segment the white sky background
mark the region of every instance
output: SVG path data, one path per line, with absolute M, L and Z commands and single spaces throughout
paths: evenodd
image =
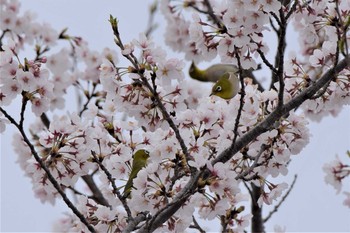
M 319 123 L 310 123 L 310 130 L 313 136 L 309 145 L 304 149 L 300 155 L 295 156 L 289 168 L 289 173 L 287 177 L 281 177 L 281 182 L 287 180 L 290 184 L 294 174 L 298 174 L 298 179 L 294 189 L 279 210 L 269 221 L 266 225 L 266 231 L 272 231 L 275 224 L 287 227 L 287 231 L 308 232 L 312 231 L 335 232 L 350 232 L 350 209 L 342 204 L 345 197 L 343 194 L 336 195 L 335 189 L 324 183 L 323 163 L 333 160 L 336 153 L 345 162 L 345 153 L 350 147 L 350 110 L 347 106 L 337 118 L 327 117 Z M 58 31 L 68 26 L 68 34 L 81 36 L 88 41 L 91 49 L 98 50 L 108 47 L 117 49 L 113 42 L 113 36 L 108 20 L 110 14 L 117 17 L 120 22 L 120 32 L 125 43 L 135 38 L 146 28 L 148 16 L 148 6 L 152 1 L 143 1 L 137 0 L 119 1 L 63 0 L 59 1 L 47 0 L 27 0 L 22 2 L 21 13 L 25 10 L 30 10 L 37 13 L 39 22 L 45 21 L 49 23 Z M 70 210 L 59 200 L 53 208 L 50 204 L 42 205 L 38 199 L 34 198 L 30 181 L 15 162 L 16 158 L 11 145 L 14 129 L 11 125 L 5 134 L 1 136 L 1 209 L 0 232 L 51 232 L 52 222 L 63 216 L 62 213 Z M 161 26 L 153 35 L 155 42 L 163 44 L 164 25 L 162 16 L 157 16 L 157 21 Z M 290 42 L 296 43 L 296 36 L 290 37 Z M 350 181 L 343 190 L 350 191 Z M 291 47 L 296 48 L 296 44 L 288 44 L 287 49 Z M 182 59 L 184 54 L 176 54 L 175 56 Z M 212 231 L 220 231 L 219 225 L 217 229 L 210 227 Z M 119 55 L 120 60 L 126 64 L 124 59 Z M 12 105 L 11 109 L 20 106 Z M 186 61 L 188 67 L 191 62 Z M 204 63 L 199 66 L 205 67 Z

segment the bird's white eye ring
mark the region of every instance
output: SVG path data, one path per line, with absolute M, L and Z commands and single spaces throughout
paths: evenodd
M 217 86 L 216 88 L 216 92 L 221 92 L 222 91 L 222 87 L 221 86 Z

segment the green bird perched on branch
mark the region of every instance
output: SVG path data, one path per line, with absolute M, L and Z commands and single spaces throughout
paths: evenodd
M 228 72 L 222 75 L 222 76 L 215 84 L 212 88 L 212 91 L 210 95 L 215 95 L 224 99 L 230 99 L 234 97 L 239 91 L 239 79 L 235 72 Z
M 196 65 L 195 65 L 193 61 L 190 67 L 189 72 L 190 77 L 199 81 L 206 82 L 217 82 L 225 73 L 230 72 L 234 72 L 234 73 L 238 72 L 238 68 L 236 66 L 228 64 L 215 64 L 211 66 L 204 70 L 199 69 Z
M 123 197 L 125 198 L 130 197 L 131 190 L 133 186 L 133 180 L 136 178 L 139 171 L 147 165 L 147 161 L 149 157 L 149 152 L 143 149 L 139 149 L 141 150 L 136 151 L 134 155 L 133 156 L 133 161 L 130 174 L 127 182 L 124 188 L 124 190 Z
M 216 64 L 212 65 L 206 69 L 202 70 L 200 69 L 192 62 L 191 67 L 190 65 L 189 73 L 190 77 L 196 80 L 204 82 L 217 82 L 225 73 L 232 72 L 235 74 L 239 74 L 239 70 L 237 66 L 230 64 Z M 258 90 L 263 91 L 264 91 L 264 89 L 260 82 L 258 82 L 253 73 L 255 70 L 251 69 L 246 70 L 244 68 L 241 72 L 242 77 L 245 78 L 247 77 L 251 79 L 254 85 L 255 83 L 258 87 Z M 256 70 L 262 69 L 260 65 L 258 65 Z

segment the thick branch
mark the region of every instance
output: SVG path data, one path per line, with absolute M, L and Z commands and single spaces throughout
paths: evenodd
M 253 184 L 251 184 L 252 189 L 252 193 L 251 200 L 252 198 L 251 212 L 253 216 L 252 219 L 251 231 L 255 233 L 256 232 L 260 232 L 258 233 L 264 232 L 264 227 L 262 215 L 262 207 L 260 207 L 257 201 L 261 195 L 261 188 Z
M 188 199 L 195 191 L 198 184 L 197 183 L 203 172 L 199 171 L 197 171 L 195 175 L 192 176 L 192 177 L 185 187 L 181 190 L 179 194 L 175 196 L 173 201 L 165 206 L 163 209 L 156 213 L 150 221 L 144 226 L 139 230 L 139 233 L 145 233 L 152 232 L 155 230 L 176 213 L 176 212 Z
M 350 66 L 350 56 L 342 60 L 338 65 L 328 70 L 319 80 L 309 87 L 303 91 L 298 95 L 285 104 L 279 109 L 277 109 L 270 114 L 267 118 L 254 128 L 250 131 L 243 135 L 235 144 L 231 144 L 231 146 L 222 152 L 213 162 L 214 165 L 218 162 L 222 162 L 224 163 L 231 159 L 233 155 L 261 134 L 269 130 L 274 124 L 277 121 L 283 116 L 288 113 L 292 110 L 298 107 L 305 101 L 310 98 L 319 90 L 325 85 L 326 85 L 329 80 L 333 79 L 335 75 L 345 68 Z
M 237 140 L 235 144 L 233 144 L 219 155 L 212 163 L 222 162 L 224 163 L 231 159 L 233 155 L 257 137 L 271 128 L 275 122 L 279 120 L 283 116 L 290 111 L 300 106 L 305 101 L 310 98 L 330 80 L 338 73 L 345 68 L 350 66 L 350 57 L 345 58 L 339 64 L 327 72 L 313 85 L 306 89 L 287 103 L 281 108 L 274 111 L 262 122 L 250 131 Z M 152 220 L 142 227 L 139 232 L 152 232 L 160 226 L 166 221 L 185 203 L 196 188 L 198 179 L 203 175 L 205 170 L 203 171 L 198 171 L 193 175 L 188 183 L 174 199 L 174 200 L 153 216 Z
M 138 213 L 138 215 L 132 220 L 134 221 L 128 222 L 128 223 L 127 227 L 121 232 L 125 233 L 129 233 L 135 231 L 135 229 L 139 223 L 144 221 L 148 218 L 147 217 L 148 212 L 140 212 L 142 213 Z
M 97 202 L 97 203 L 105 206 L 109 206 L 109 204 L 107 200 L 104 197 L 101 191 L 97 186 L 94 180 L 93 179 L 92 175 L 85 175 L 81 177 L 84 181 L 91 191 L 92 192 L 92 196 L 91 198 Z

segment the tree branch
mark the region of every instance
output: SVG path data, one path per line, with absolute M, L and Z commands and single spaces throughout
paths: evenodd
M 180 145 L 182 150 L 186 157 L 187 161 L 188 161 L 190 157 L 188 153 L 187 146 L 186 146 L 184 141 L 181 136 L 179 131 L 175 124 L 170 115 L 161 101 L 157 92 L 151 85 L 140 69 L 140 66 L 138 61 L 132 52 L 130 55 L 123 56 L 125 57 L 133 64 L 135 69 L 136 69 L 137 73 L 141 78 L 142 82 L 149 90 L 152 94 L 154 98 L 152 101 L 160 110 L 162 112 L 164 119 L 168 123 L 170 127 L 174 132 L 177 139 Z M 117 47 L 118 45 L 121 49 L 125 48 L 121 40 L 119 31 L 118 26 L 117 20 L 111 16 L 110 17 L 110 21 L 114 34 L 117 38 Z
M 174 197 L 173 201 L 169 203 L 161 210 L 156 213 L 148 223 L 139 230 L 139 233 L 147 233 L 152 232 L 155 230 L 171 217 L 178 210 L 188 199 L 195 191 L 198 185 L 198 179 L 202 176 L 203 172 L 204 171 L 197 171 L 191 178 L 184 188 Z
M 268 61 L 265 55 L 261 50 L 262 49 L 259 49 L 255 50 L 259 53 L 260 57 L 263 61 L 265 65 L 269 67 L 269 68 L 273 73 L 277 73 L 277 69 Z
M 203 0 L 203 4 L 207 7 L 207 13 L 213 21 L 219 28 L 220 29 L 224 29 L 226 32 L 226 28 L 225 27 L 219 18 L 215 15 L 212 7 L 209 1 L 210 0 Z
M 268 215 L 267 217 L 263 219 L 263 221 L 264 223 L 268 221 L 272 216 L 274 213 L 278 211 L 278 209 L 285 200 L 290 193 L 294 186 L 296 182 L 297 176 L 298 175 L 295 175 L 292 183 L 286 194 L 285 194 L 281 200 Z
M 268 146 L 264 144 L 262 144 L 260 148 L 260 149 L 259 153 L 255 156 L 253 164 L 247 168 L 244 172 L 240 173 L 236 178 L 237 180 L 240 179 L 244 178 L 247 175 L 252 172 L 255 167 L 257 167 L 258 163 L 258 161 L 263 152 L 268 148 Z
M 149 14 L 148 23 L 147 27 L 145 31 L 145 35 L 148 39 L 149 38 L 152 32 L 157 28 L 157 24 L 154 23 L 154 20 L 155 14 L 157 11 L 157 4 L 158 4 L 157 0 L 156 0 L 150 5 L 149 10 Z
M 48 179 L 52 184 L 57 191 L 59 193 L 66 204 L 72 211 L 88 229 L 92 232 L 96 232 L 92 225 L 90 225 L 90 224 L 84 216 L 75 206 L 70 200 L 62 189 L 60 185 L 52 175 L 50 171 L 37 153 L 33 145 L 28 138 L 23 128 L 21 128 L 19 124 L 1 107 L 0 106 L 0 110 L 4 115 L 19 131 L 25 143 L 26 143 L 35 159 L 39 164 L 40 166 L 45 172 Z
M 261 134 L 267 131 L 272 128 L 275 122 L 283 116 L 288 113 L 292 110 L 300 106 L 305 100 L 309 99 L 319 90 L 331 79 L 342 70 L 347 67 L 350 67 L 350 57 L 347 57 L 338 63 L 338 65 L 330 69 L 316 82 L 312 85 L 307 88 L 298 95 L 282 106 L 282 108 L 276 109 L 269 115 L 259 124 L 251 130 L 238 139 L 235 144 L 232 143 L 230 147 L 223 151 L 217 158 L 213 160 L 212 164 L 216 164 L 218 162 L 222 162 L 224 163 L 231 159 L 233 155 Z
M 240 118 L 243 110 L 245 93 L 244 84 L 244 78 L 242 74 L 242 69 L 241 65 L 240 58 L 237 52 L 235 54 L 237 60 L 238 66 L 240 83 L 241 87 L 240 94 L 240 105 L 238 111 L 237 116 L 235 120 L 234 131 L 233 130 L 234 134 L 233 142 L 234 144 L 237 139 L 238 135 L 238 130 Z
M 281 22 L 279 30 L 279 38 L 278 51 L 277 55 L 278 59 L 276 64 L 278 68 L 277 69 L 277 76 L 279 84 L 278 99 L 278 108 L 282 108 L 284 101 L 284 89 L 285 85 L 283 77 L 284 73 L 284 58 L 285 52 L 286 42 L 285 38 L 286 32 L 287 23 L 282 9 L 279 10 L 280 16 L 280 22 Z
M 92 193 L 93 197 L 91 198 L 93 199 L 99 204 L 106 206 L 109 206 L 109 204 L 107 200 L 104 197 L 101 191 L 97 186 L 95 182 L 92 177 L 94 175 L 92 174 L 88 175 L 81 176 L 81 177 L 89 188 Z M 47 116 L 46 113 L 42 113 L 40 117 L 41 120 L 44 125 L 48 130 L 50 126 L 50 120 Z
M 262 206 L 260 207 L 257 201 L 261 195 L 261 188 L 257 186 L 252 183 L 251 185 L 252 189 L 252 194 L 251 198 L 252 202 L 251 208 L 251 212 L 253 216 L 251 222 L 252 223 L 251 228 L 251 232 L 257 232 L 262 233 L 260 232 L 265 232 L 262 218 Z
M 276 121 L 289 112 L 299 106 L 305 101 L 311 97 L 331 79 L 338 73 L 345 68 L 350 66 L 350 57 L 345 58 L 336 66 L 327 71 L 319 80 L 292 99 L 281 108 L 274 111 L 263 121 L 261 123 L 238 139 L 237 142 L 222 152 L 212 163 L 213 165 L 219 162 L 226 163 L 235 154 L 258 136 L 270 129 Z M 160 226 L 172 216 L 188 199 L 198 186 L 197 182 L 199 178 L 207 172 L 211 172 L 207 170 L 197 171 L 191 178 L 185 187 L 173 198 L 175 199 L 154 215 L 152 220 L 142 227 L 139 232 L 152 232 Z
M 127 227 L 123 230 L 123 233 L 129 233 L 135 231 L 135 229 L 139 223 L 148 219 L 148 215 L 147 217 L 148 212 L 140 212 L 142 213 L 138 213 L 138 215 L 132 220 L 134 221 L 128 222 L 128 223 Z
M 24 116 L 25 111 L 27 103 L 28 103 L 28 99 L 25 95 L 25 92 L 22 92 L 22 103 L 20 115 L 19 127 L 23 128 Z
M 291 110 L 301 105 L 303 102 L 311 97 L 331 79 L 344 68 L 348 66 L 349 58 L 346 58 L 339 63 L 336 67 L 334 67 L 327 72 L 313 85 L 307 88 L 297 96 L 292 99 L 287 103 L 276 109 L 263 121 L 251 130 L 242 136 L 234 143 L 232 143 L 230 147 L 225 150 L 212 161 L 213 165 L 219 162 L 225 163 L 229 160 L 241 149 L 248 144 L 258 136 L 272 128 L 275 122 L 277 121 Z M 138 232 L 152 232 L 160 226 L 172 216 L 188 199 L 195 191 L 198 185 L 198 179 L 210 171 L 205 168 L 201 171 L 192 171 L 191 178 L 184 188 L 174 197 L 173 201 L 169 203 L 162 209 L 157 212 Z M 154 95 L 154 102 L 164 115 L 164 117 L 174 131 L 184 153 L 187 151 L 187 148 L 170 116 L 167 112 L 157 94 L 141 71 L 139 71 L 142 81 L 146 86 Z M 114 22 L 111 16 L 111 22 L 114 33 L 119 35 L 116 22 Z M 134 67 L 138 70 L 139 66 L 137 60 L 132 59 L 131 57 L 126 57 L 136 66 Z M 119 39 L 117 45 L 122 47 L 123 45 Z M 283 72 L 283 69 L 279 69 L 279 72 Z
M 192 214 L 193 225 L 190 225 L 190 228 L 196 229 L 201 233 L 206 233 L 206 231 L 202 229 L 193 215 Z
M 92 175 L 85 175 L 81 177 L 89 188 L 92 193 L 92 197 L 91 198 L 97 202 L 97 203 L 105 206 L 109 206 L 109 204 L 107 200 L 104 197 L 102 193 L 98 187 L 93 179 Z
M 99 158 L 97 156 L 95 151 L 91 151 L 91 153 L 93 156 L 96 162 L 107 177 L 112 186 L 113 190 L 113 193 L 117 195 L 117 196 L 121 201 L 126 212 L 127 212 L 128 218 L 129 221 L 133 221 L 132 214 L 131 216 L 131 211 L 125 200 L 120 193 L 117 187 L 116 186 L 111 174 L 107 169 L 101 162 Z

